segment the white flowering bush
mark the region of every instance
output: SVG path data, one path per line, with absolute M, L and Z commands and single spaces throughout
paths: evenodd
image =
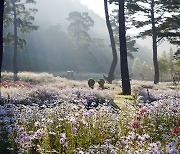
M 0 108 L 0 153 L 38 154 L 57 153 L 65 153 L 69 154 L 73 153 L 82 154 L 94 154 L 98 153 L 117 154 L 122 154 L 126 153 L 131 154 L 178 154 L 180 147 L 180 103 L 179 98 L 174 95 L 169 95 L 167 88 L 159 89 L 164 92 L 158 95 L 153 88 L 151 93 L 156 99 L 156 101 L 146 103 L 136 100 L 132 101 L 126 100 L 117 108 L 112 105 L 113 100 L 117 100 L 113 94 L 118 92 L 111 90 L 102 90 L 85 88 L 79 85 L 62 89 L 58 85 L 48 83 L 48 86 L 41 84 L 31 85 L 30 87 L 28 83 L 23 86 L 18 86 L 12 85 L 8 86 L 4 85 L 3 87 L 6 92 L 11 88 L 15 86 L 18 90 L 18 93 L 11 93 L 4 96 L 1 103 Z M 64 84 L 62 80 L 60 81 Z
M 18 75 L 19 80 L 22 81 L 37 83 L 46 82 L 51 82 L 56 80 L 56 79 L 52 74 L 44 73 L 36 74 L 38 73 L 26 72 L 19 72 Z M 2 72 L 2 79 L 7 80 L 12 80 L 13 78 L 13 73 L 11 72 Z

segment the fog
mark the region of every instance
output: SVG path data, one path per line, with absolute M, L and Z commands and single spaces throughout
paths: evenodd
M 78 0 L 37 0 L 36 5 L 29 5 L 29 7 L 33 7 L 38 9 L 38 12 L 34 15 L 35 19 L 34 24 L 39 26 L 39 29 L 29 34 L 19 35 L 26 39 L 27 44 L 24 50 L 18 53 L 18 71 L 39 71 L 56 72 L 54 71 L 62 72 L 66 71 L 71 70 L 79 72 L 103 73 L 107 74 L 109 70 L 112 59 L 112 50 L 111 52 L 109 37 L 105 21 L 103 17 L 89 9 L 88 7 L 84 5 Z M 100 47 L 99 47 L 92 43 L 78 50 L 74 48 L 69 39 L 67 27 L 71 24 L 67 19 L 70 12 L 74 11 L 83 12 L 88 12 L 89 16 L 94 20 L 94 26 L 89 29 L 88 33 L 91 38 L 97 41 L 97 39 L 100 40 Z M 151 39 L 137 39 L 136 47 L 139 47 L 139 52 L 134 54 L 134 57 L 139 57 L 142 62 L 147 61 L 148 62 L 152 60 L 152 47 Z M 13 47 L 11 46 L 5 46 L 4 48 L 3 69 L 7 71 L 12 71 Z M 170 46 L 167 42 L 159 47 L 159 53 L 161 53 L 165 50 L 169 50 Z M 4 30 L 4 34 L 12 30 L 11 26 L 10 28 Z M 119 64 L 118 63 L 116 71 L 119 75 L 120 71 Z M 132 68 L 132 60 L 129 60 L 129 67 Z M 119 56 L 119 50 L 118 53 Z
M 95 25 L 94 26 L 91 30 L 91 32 L 93 35 L 100 36 L 104 39 L 107 39 L 108 33 L 107 35 L 107 30 L 105 22 L 105 20 L 97 14 L 91 10 L 89 10 L 87 6 L 80 4 L 82 3 L 78 0 L 38 0 L 36 6 L 37 9 L 38 7 L 38 12 L 36 15 L 35 20 L 36 18 L 36 23 L 39 24 L 42 29 L 45 28 L 46 28 L 52 25 L 56 25 L 56 24 L 60 23 L 62 27 L 62 30 L 66 31 L 69 24 L 69 23 L 66 19 L 68 18 L 68 14 L 73 11 L 86 12 L 88 12 L 90 17 L 95 21 Z

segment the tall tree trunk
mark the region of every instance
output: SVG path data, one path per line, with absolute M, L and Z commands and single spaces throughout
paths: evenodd
M 14 15 L 14 49 L 13 64 L 13 74 L 14 72 L 13 80 L 16 81 L 18 80 L 17 73 L 18 73 L 17 68 L 17 46 L 18 42 L 17 37 L 17 20 L 16 7 L 15 2 L 16 1 L 12 0 L 13 9 Z
M 108 5 L 108 4 L 107 0 L 104 0 L 104 6 L 106 21 L 107 26 L 108 30 L 111 43 L 112 53 L 113 57 L 113 61 L 112 61 L 108 76 L 107 81 L 111 84 L 114 77 L 114 74 L 117 63 L 117 54 L 115 40 L 113 34 L 113 32 L 109 18 Z
M 155 23 L 154 11 L 154 7 L 155 3 L 154 5 L 154 0 L 152 0 L 151 7 L 151 12 L 152 28 L 152 33 L 153 49 L 153 56 L 154 72 L 154 84 L 160 83 L 159 82 L 159 69 L 157 55 L 157 33 Z
M 129 75 L 128 64 L 127 57 L 127 53 L 126 36 L 125 23 L 124 6 L 124 0 L 120 0 L 119 3 L 119 36 L 120 46 L 120 50 L 121 70 L 122 86 L 122 91 L 123 95 L 131 95 L 131 89 Z
M 4 0 L 1 0 L 0 3 L 0 101 L 1 99 L 1 73 L 2 67 L 3 53 L 3 20 L 4 6 Z

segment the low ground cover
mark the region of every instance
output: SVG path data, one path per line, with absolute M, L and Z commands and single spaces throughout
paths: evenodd
M 100 153 L 118 154 L 131 153 L 136 153 L 140 154 L 147 153 L 155 153 L 159 154 L 163 153 L 178 154 L 180 147 L 180 101 L 178 87 L 174 87 L 170 83 L 166 84 L 160 84 L 155 86 L 150 82 L 144 82 L 132 81 L 133 96 L 121 96 L 119 81 L 111 85 L 105 85 L 108 89 L 99 89 L 97 84 L 94 89 L 88 88 L 87 81 L 74 81 L 56 77 L 48 74 L 41 74 L 25 73 L 20 75 L 20 81 L 15 83 L 11 81 L 10 74 L 4 74 L 2 88 L 3 98 L 0 107 L 0 153 L 28 153 L 30 154 L 65 153 L 69 154 L 74 153 L 85 153 L 89 154 Z

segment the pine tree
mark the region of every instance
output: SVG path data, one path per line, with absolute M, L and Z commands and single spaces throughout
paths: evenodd
M 123 96 L 124 95 L 131 95 L 131 88 L 129 76 L 128 62 L 127 59 L 127 52 L 126 35 L 125 21 L 124 6 L 124 0 L 120 0 L 119 3 L 119 34 L 120 50 L 120 54 L 121 70 L 122 87 Z
M 171 16 L 173 17 L 167 17 L 165 21 L 161 26 L 162 29 L 164 29 L 164 32 L 160 32 L 159 35 L 160 36 L 163 38 L 167 38 L 172 44 L 180 46 L 180 25 L 179 27 L 180 23 L 180 14 L 176 15 Z M 180 10 L 179 11 L 180 13 Z
M 110 19 L 113 31 L 114 32 L 115 42 L 119 49 L 119 25 L 118 19 L 119 20 L 118 10 L 116 8 L 111 15 Z M 136 40 L 132 38 L 134 37 L 132 37 L 128 35 L 127 37 L 126 35 L 127 47 L 128 57 L 132 59 L 134 58 L 133 53 L 134 52 L 138 52 L 138 48 L 136 46 L 135 48 Z M 125 15 L 126 21 L 126 23 L 128 23 L 127 21 L 131 19 L 129 18 L 126 16 Z M 130 29 L 130 27 L 129 27 L 130 25 L 126 25 L 126 30 Z
M 4 6 L 4 0 L 1 0 L 0 3 L 0 101 L 1 99 L 1 74 L 2 66 L 3 52 L 3 20 Z
M 139 37 L 150 36 L 152 36 L 153 57 L 154 69 L 154 82 L 156 85 L 159 81 L 159 69 L 157 56 L 158 48 L 158 43 L 160 43 L 165 37 L 165 36 L 161 34 L 164 34 L 166 30 L 162 25 L 165 23 L 165 19 L 167 18 L 167 14 L 169 16 L 171 15 L 171 11 L 169 11 L 168 6 L 170 5 L 164 5 L 167 3 L 163 0 L 127 0 L 127 6 L 128 12 L 130 16 L 133 16 L 132 20 L 132 24 L 138 28 L 146 27 L 145 28 L 141 33 L 140 31 Z M 141 16 L 141 18 L 137 18 L 137 14 L 139 16 Z
M 130 83 L 129 72 L 127 56 L 127 47 L 126 34 L 125 17 L 125 10 L 124 5 L 125 7 L 125 1 L 123 0 L 117 1 L 119 0 L 110 0 L 110 4 L 111 3 L 115 2 L 119 7 L 118 11 L 118 15 L 119 31 L 119 35 L 120 51 L 120 65 L 121 71 L 122 87 L 122 91 L 123 95 L 131 95 L 131 87 Z
M 69 18 L 68 16 L 67 20 L 70 21 L 70 26 L 69 24 L 68 29 L 69 35 L 73 41 L 75 47 L 78 49 L 81 47 L 85 46 L 87 43 L 91 41 L 91 38 L 87 31 L 88 31 L 91 29 L 89 28 L 94 26 L 94 22 L 92 18 L 89 16 L 87 12 L 81 12 L 83 13 L 75 11 L 69 13 Z
M 18 36 L 18 32 L 19 33 L 23 34 L 30 33 L 33 31 L 38 29 L 38 26 L 34 25 L 33 26 L 34 17 L 30 14 L 36 13 L 37 11 L 37 9 L 27 7 L 27 5 L 31 3 L 34 4 L 35 4 L 35 0 L 7 0 L 5 1 L 4 16 L 4 26 L 5 28 L 14 26 L 13 27 L 13 32 L 14 33 L 10 32 L 4 37 L 5 45 L 13 45 L 14 47 L 13 66 L 14 78 L 13 76 L 14 81 L 17 81 L 18 79 L 17 75 L 18 71 L 17 64 L 17 55 L 18 50 L 23 49 L 26 44 L 26 41 Z
M 163 24 L 162 23 L 159 27 L 159 29 L 161 29 L 164 30 L 159 32 L 159 36 L 163 38 L 167 38 L 170 42 L 170 43 L 180 46 L 180 25 L 179 27 L 180 23 L 180 1 L 178 0 L 162 0 L 163 4 L 163 5 L 166 9 L 166 12 L 168 12 L 174 15 L 165 17 Z
M 117 54 L 115 40 L 112 28 L 109 17 L 108 5 L 108 1 L 106 0 L 104 0 L 104 6 L 106 21 L 107 26 L 109 34 L 111 45 L 112 50 L 113 60 L 111 64 L 111 65 L 108 76 L 107 81 L 110 83 L 112 83 L 113 77 L 114 79 L 114 74 L 118 59 Z

